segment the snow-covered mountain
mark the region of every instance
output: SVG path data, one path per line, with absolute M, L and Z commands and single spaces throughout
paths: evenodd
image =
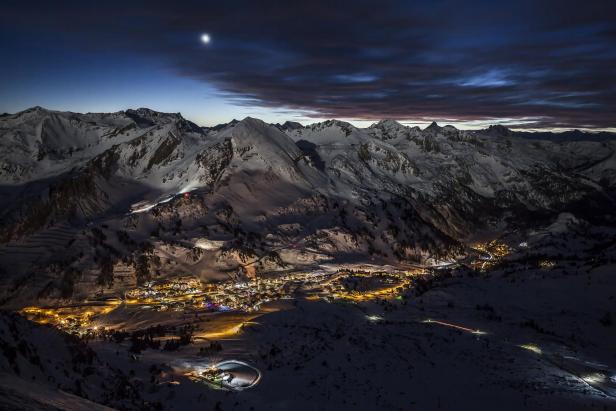
M 311 264 L 342 259 L 369 259 L 398 264 L 462 255 L 466 241 L 481 232 L 499 233 L 529 227 L 566 211 L 586 219 L 610 219 L 616 185 L 616 139 L 593 141 L 581 132 L 576 140 L 559 142 L 556 136 L 533 138 L 498 125 L 482 131 L 463 131 L 434 123 L 423 130 L 386 120 L 363 129 L 334 119 L 304 127 L 296 123 L 270 125 L 252 118 L 203 129 L 175 114 L 159 113 L 148 109 L 83 114 L 51 111 L 38 107 L 0 118 L 0 265 L 4 302 L 11 303 L 18 294 L 23 300 L 64 297 L 80 298 L 100 291 L 97 284 L 114 290 L 142 280 L 132 267 L 139 256 L 147 255 L 149 275 L 191 272 L 207 280 L 239 271 L 246 275 L 301 268 Z M 114 268 L 112 278 L 101 278 L 101 267 L 110 262 Z M 196 245 L 205 243 L 222 245 L 205 250 Z

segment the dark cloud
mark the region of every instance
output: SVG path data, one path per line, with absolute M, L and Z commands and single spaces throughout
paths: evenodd
M 437 118 L 472 120 L 495 118 L 535 118 L 539 127 L 613 127 L 616 108 L 616 2 L 610 0 L 566 1 L 521 0 L 514 2 L 478 1 L 327 1 L 290 1 L 160 2 L 54 2 L 5 4 L 2 13 L 3 37 L 8 40 L 19 35 L 33 42 L 55 41 L 67 48 L 90 52 L 103 51 L 141 54 L 156 57 L 170 66 L 177 74 L 214 83 L 222 92 L 244 104 L 305 110 L 319 117 L 422 119 Z M 213 39 L 209 46 L 199 43 L 199 34 L 207 31 Z

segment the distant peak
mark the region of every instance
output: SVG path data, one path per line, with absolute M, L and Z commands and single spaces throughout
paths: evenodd
M 175 122 L 179 124 L 186 123 L 192 129 L 198 129 L 198 127 L 189 122 L 182 117 L 180 113 L 166 113 L 160 112 L 147 108 L 142 107 L 137 109 L 128 109 L 124 111 L 124 115 L 133 120 L 138 127 L 145 128 L 153 126 L 157 124 L 163 124 L 171 122 Z
M 385 119 L 378 122 L 368 127 L 367 131 L 373 135 L 373 136 L 383 140 L 387 140 L 404 136 L 408 138 L 409 132 L 409 128 L 406 126 L 394 120 L 390 119 Z
M 334 119 L 330 119 L 319 123 L 312 124 L 311 126 L 314 127 L 318 127 L 319 126 L 324 128 L 325 127 L 331 127 L 335 126 L 343 128 L 354 128 L 354 126 L 350 123 L 343 121 Z
M 303 128 L 303 126 L 302 124 L 298 122 L 286 121 L 282 126 L 283 128 L 288 129 L 299 129 Z
M 48 116 L 54 112 L 43 107 L 37 105 L 15 113 L 13 114 L 6 114 L 7 117 L 12 117 L 19 118 L 24 116 L 29 117 L 35 116 L 35 118 L 44 117 Z
M 37 105 L 22 111 L 16 114 L 40 113 L 46 113 L 50 111 L 38 105 Z
M 301 123 L 297 122 L 290 121 L 286 121 L 282 124 L 278 123 L 273 124 L 269 124 L 271 125 L 282 131 L 286 131 L 293 130 L 303 129 L 304 127 Z
M 207 129 L 218 131 L 223 129 L 229 126 L 233 126 L 239 123 L 239 120 L 235 119 L 234 119 L 227 123 L 221 123 L 211 127 L 204 127 Z
M 384 119 L 370 126 L 370 127 L 379 128 L 404 128 L 406 127 L 397 121 L 392 119 Z
M 441 128 L 434 120 L 427 128 L 426 126 L 426 130 L 437 130 Z
M 253 117 L 247 116 L 238 123 L 240 124 L 251 125 L 258 126 L 256 125 L 261 126 L 265 125 L 267 124 L 263 121 L 259 119 Z
M 233 128 L 235 130 L 239 130 L 241 129 L 250 132 L 263 133 L 267 133 L 271 130 L 280 131 L 279 129 L 267 123 L 262 120 L 252 117 L 248 116 L 243 119 L 236 124 Z
M 162 117 L 175 117 L 181 119 L 183 118 L 181 113 L 170 113 L 160 112 L 144 107 L 136 109 L 128 109 L 124 112 L 128 115 L 137 115 L 143 117 L 151 118 Z
M 484 131 L 488 134 L 496 136 L 510 136 L 513 132 L 508 128 L 502 125 L 498 124 L 496 125 L 491 125 Z

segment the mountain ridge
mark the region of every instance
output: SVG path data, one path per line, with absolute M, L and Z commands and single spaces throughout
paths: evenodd
M 102 261 L 111 261 L 116 271 L 128 264 L 128 283 L 136 284 L 151 276 L 190 273 L 208 282 L 232 272 L 240 276 L 271 275 L 337 261 L 375 261 L 395 265 L 452 259 L 464 254 L 469 238 L 482 230 L 497 235 L 549 223 L 564 211 L 583 219 L 611 221 L 616 189 L 616 143 L 612 141 L 556 141 L 523 138 L 500 125 L 474 132 L 436 124 L 423 130 L 387 120 L 362 129 L 335 119 L 303 127 L 274 125 L 250 117 L 215 128 L 201 128 L 183 119 L 180 114 L 158 113 L 144 108 L 126 112 L 85 114 L 52 112 L 37 107 L 23 114 L 0 118 L 0 269 L 11 273 L 2 279 L 5 302 L 59 297 L 86 298 L 95 290 L 108 294 L 122 288 L 118 281 L 101 290 L 98 285 Z M 215 250 L 194 251 L 203 240 L 223 245 Z M 149 260 L 147 274 L 137 274 L 137 260 Z M 244 265 L 253 259 L 260 261 L 248 271 Z M 33 271 L 43 273 L 44 282 L 30 275 Z M 31 252 L 36 258 L 19 257 Z M 50 241 L 59 235 L 63 241 Z
M 493 130 L 501 130 L 505 133 L 512 133 L 517 135 L 543 137 L 553 134 L 554 138 L 561 136 L 571 139 L 574 134 L 576 138 L 597 136 L 601 136 L 601 140 L 616 138 L 616 133 L 607 131 L 586 131 L 578 129 L 570 129 L 562 131 L 525 131 L 508 128 L 508 127 L 497 122 L 482 129 L 459 129 L 452 125 L 440 126 L 436 121 L 432 121 L 429 125 L 422 129 L 418 126 L 408 126 L 397 120 L 391 119 L 384 119 L 372 123 L 368 128 L 377 126 L 380 124 L 391 124 L 395 123 L 404 128 L 413 129 L 424 131 L 428 129 L 440 129 L 444 127 L 448 127 L 460 131 L 483 133 Z M 141 107 L 134 109 L 130 108 L 123 110 L 108 113 L 98 112 L 91 112 L 81 113 L 77 112 L 47 109 L 41 106 L 34 106 L 18 112 L 12 113 L 2 113 L 1 117 L 11 117 L 38 112 L 42 112 L 50 114 L 57 113 L 86 116 L 91 115 L 115 115 L 124 114 L 128 116 L 150 116 L 154 115 L 160 118 L 176 118 L 187 122 L 194 125 L 196 128 L 217 131 L 229 125 L 234 125 L 241 120 L 234 119 L 226 123 L 221 123 L 214 126 L 199 126 L 183 117 L 181 113 L 171 113 L 158 111 L 145 107 Z M 341 125 L 355 127 L 351 123 L 333 118 L 305 125 L 292 121 L 286 121 L 282 124 L 278 123 L 267 123 L 273 126 L 284 129 L 295 129 L 323 125 Z

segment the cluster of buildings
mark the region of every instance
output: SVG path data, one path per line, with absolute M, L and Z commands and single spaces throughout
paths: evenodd
M 22 310 L 22 314 L 32 321 L 56 326 L 70 332 L 82 332 L 93 328 L 93 322 L 95 318 L 110 312 L 121 304 L 159 311 L 173 310 L 178 311 L 192 310 L 223 311 L 231 310 L 249 312 L 257 311 L 265 303 L 278 300 L 292 298 L 299 290 L 310 298 L 341 299 L 357 301 L 390 297 L 400 293 L 411 283 L 411 274 L 405 272 L 385 273 L 360 273 L 342 270 L 335 273 L 327 272 L 294 273 L 274 278 L 255 278 L 244 282 L 230 281 L 203 285 L 197 277 L 181 277 L 159 282 L 149 282 L 140 287 L 126 291 L 123 301 L 118 299 L 91 302 L 80 305 L 50 308 L 36 307 L 27 307 Z M 360 282 L 362 286 L 349 288 L 349 281 L 354 284 Z M 367 287 L 362 282 L 367 282 L 372 285 Z
M 539 261 L 538 265 L 541 269 L 548 270 L 553 268 L 557 265 L 556 264 L 554 261 L 550 260 L 544 260 L 546 259 Z
M 496 263 L 500 262 L 503 258 L 511 253 L 511 248 L 506 244 L 497 240 L 493 240 L 488 242 L 475 244 L 472 248 L 476 251 L 480 253 L 479 259 L 473 262 L 471 266 L 476 269 L 487 270 L 494 266 Z
M 107 314 L 117 307 L 121 302 L 116 299 L 109 299 L 111 300 L 102 301 L 86 305 L 76 305 L 57 307 L 37 307 L 33 306 L 24 308 L 20 311 L 28 320 L 42 324 L 49 324 L 69 332 L 79 332 L 91 325 L 92 320 L 95 316 Z
M 291 288 L 288 279 L 281 278 L 271 279 L 254 279 L 244 282 L 231 281 L 204 285 L 199 279 L 192 277 L 180 277 L 175 279 L 159 283 L 150 282 L 141 287 L 127 291 L 125 295 L 125 304 L 130 305 L 140 305 L 145 308 L 151 308 L 159 311 L 172 310 L 181 311 L 189 308 L 196 309 L 206 309 L 214 311 L 239 310 L 248 312 L 258 310 L 261 304 L 271 301 L 291 297 L 289 292 Z
M 276 300 L 291 298 L 298 287 L 302 286 L 303 282 L 306 278 L 306 274 L 292 274 L 286 276 L 274 278 L 257 278 L 244 282 L 227 282 L 216 284 L 213 290 L 208 291 L 205 304 L 212 304 L 217 305 L 235 310 L 239 310 L 249 312 L 258 310 L 262 304 Z
M 128 305 L 139 305 L 145 308 L 151 308 L 161 312 L 170 309 L 177 311 L 181 311 L 189 307 L 196 307 L 200 302 L 205 292 L 200 280 L 194 277 L 179 277 L 170 280 L 159 282 L 147 282 L 143 286 L 129 290 L 125 294 L 124 302 Z
M 158 301 L 168 299 L 174 299 L 191 295 L 203 293 L 202 283 L 196 278 L 192 277 L 180 277 L 162 282 L 157 282 L 151 281 L 146 283 L 140 287 L 126 291 L 125 296 L 126 303 L 137 303 L 147 301 Z

